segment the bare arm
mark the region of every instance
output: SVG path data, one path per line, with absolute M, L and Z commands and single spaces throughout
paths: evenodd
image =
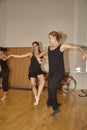
M 30 56 L 31 58 L 32 54 L 33 53 L 28 52 L 30 53 L 28 53 L 21 55 L 16 55 L 12 54 L 6 57 L 6 59 L 8 59 L 12 57 L 17 58 L 24 58 Z
M 43 57 L 44 59 L 48 59 L 48 55 L 44 55 Z
M 48 49 L 45 50 L 41 53 L 40 53 L 38 57 L 40 58 L 40 57 L 44 56 L 48 53 Z
M 62 44 L 61 49 L 60 47 L 60 51 L 64 51 L 66 49 L 74 49 L 79 51 L 82 55 L 82 61 L 86 60 L 87 56 L 85 50 L 79 46 L 78 45 L 68 44 Z

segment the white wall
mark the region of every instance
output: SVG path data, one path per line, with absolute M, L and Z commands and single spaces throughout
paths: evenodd
M 79 43 L 78 44 L 87 46 L 87 14 L 86 16 L 87 8 L 87 0 L 0 0 L 0 44 L 4 44 L 7 46 L 31 46 L 31 43 L 35 40 L 41 41 L 44 46 L 48 46 L 47 36 L 50 31 L 54 30 L 58 31 L 62 31 L 68 35 L 67 43 L 68 42 L 72 42 L 75 44 Z
M 0 0 L 0 46 L 5 46 L 6 36 L 6 22 L 7 24 L 6 17 L 6 0 Z
M 78 21 L 79 21 L 78 26 L 78 42 L 83 45 L 87 46 L 87 0 L 79 0 L 79 8 Z
M 31 43 L 36 40 L 41 41 L 44 46 L 48 46 L 49 45 L 47 40 L 48 34 L 49 32 L 54 30 L 58 31 L 62 31 L 68 34 L 68 41 L 72 41 L 73 35 L 73 8 L 74 4 L 73 0 L 7 0 L 7 28 L 6 37 L 6 46 L 31 46 Z

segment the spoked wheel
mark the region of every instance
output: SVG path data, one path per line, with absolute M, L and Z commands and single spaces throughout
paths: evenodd
M 67 80 L 62 86 L 62 90 L 65 92 L 71 92 L 75 90 L 76 86 L 76 80 L 71 76 L 70 75 L 67 79 Z

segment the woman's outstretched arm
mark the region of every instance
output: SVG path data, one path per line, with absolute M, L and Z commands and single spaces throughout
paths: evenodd
M 82 55 L 81 61 L 85 61 L 87 59 L 87 55 L 85 50 L 81 47 L 79 45 L 67 44 L 62 44 L 61 48 L 59 49 L 62 51 L 64 51 L 66 49 L 74 49 L 79 51 Z
M 48 53 L 48 49 L 45 50 L 39 54 L 38 58 L 39 56 L 39 58 L 44 56 Z
M 32 56 L 32 52 L 31 54 L 30 52 L 22 55 L 18 55 L 12 54 L 8 55 L 5 59 L 8 59 L 12 57 L 17 58 L 24 58 L 29 56 L 30 58 Z

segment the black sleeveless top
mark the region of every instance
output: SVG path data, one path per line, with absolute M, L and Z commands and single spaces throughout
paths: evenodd
M 38 72 L 40 69 L 42 72 L 41 67 L 41 66 L 38 62 L 37 58 L 33 55 L 31 58 L 31 63 L 30 64 L 29 71 L 30 73 L 34 72 Z
M 2 70 L 9 69 L 7 63 L 7 59 L 6 61 L 0 60 L 0 65 Z
M 56 49 L 52 50 L 50 50 L 50 45 L 48 48 L 48 54 L 49 68 L 49 73 L 56 73 L 62 75 L 64 75 L 65 71 L 64 66 L 63 53 L 64 52 L 60 52 L 60 46 L 62 45 L 59 45 Z

